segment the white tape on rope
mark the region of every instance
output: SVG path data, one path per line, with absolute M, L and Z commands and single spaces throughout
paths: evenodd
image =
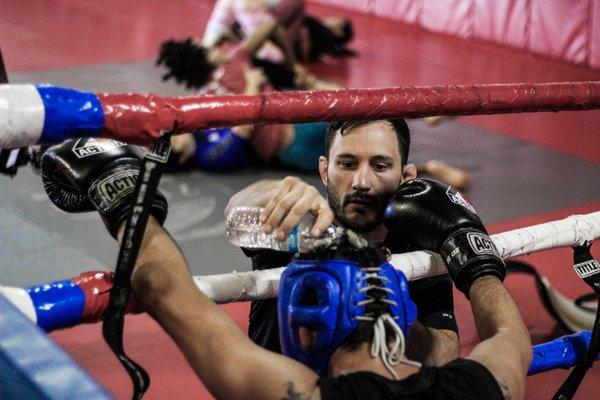
M 587 241 L 592 241 L 600 237 L 600 211 L 583 215 L 574 215 L 564 219 L 505 232 L 491 236 L 498 250 L 503 258 L 507 258 L 549 249 L 569 246 L 580 245 Z M 208 276 L 195 276 L 194 279 L 200 290 L 217 303 L 224 303 L 272 298 L 277 296 L 279 280 L 283 268 L 242 272 Z M 391 264 L 403 271 L 409 280 L 414 280 L 446 273 L 446 268 L 441 258 L 437 253 L 426 251 L 417 251 L 401 254 L 392 254 Z
M 511 257 L 547 249 L 567 246 L 580 245 L 587 241 L 592 241 L 600 236 L 600 212 L 595 212 L 584 215 L 573 215 L 562 220 L 554 221 L 520 229 L 515 230 L 492 236 L 495 243 L 503 258 Z
M 5 148 L 15 148 L 29 146 L 37 143 L 43 130 L 45 113 L 44 110 L 44 105 L 38 91 L 34 85 L 14 85 L 0 85 L 0 147 Z
M 234 272 L 225 274 L 206 276 L 194 276 L 195 283 L 203 293 L 217 303 L 227 303 L 239 301 L 245 301 L 253 299 L 260 299 L 273 298 L 277 296 L 280 277 L 285 267 L 271 269 L 248 272 Z
M 3 295 L 20 311 L 30 320 L 34 323 L 37 323 L 37 317 L 33 303 L 29 294 L 26 290 L 21 288 L 15 287 L 8 287 L 0 286 L 0 295 Z

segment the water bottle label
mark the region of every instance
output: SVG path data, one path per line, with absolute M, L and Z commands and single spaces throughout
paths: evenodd
M 299 252 L 298 251 L 298 245 L 297 241 L 298 237 L 298 226 L 295 226 L 290 233 L 289 238 L 289 251 L 293 253 Z

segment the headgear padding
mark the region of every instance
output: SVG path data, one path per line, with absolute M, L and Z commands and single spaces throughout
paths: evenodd
M 397 270 L 387 262 L 378 267 L 362 268 L 357 262 L 335 259 L 333 260 L 293 260 L 284 271 L 280 282 L 278 308 L 281 346 L 284 354 L 305 364 L 321 375 L 325 375 L 329 361 L 333 353 L 348 337 L 361 321 L 374 321 L 375 330 L 380 324 L 391 324 L 392 329 L 399 327 L 400 332 L 395 331 L 401 338 L 396 337 L 396 343 L 401 339 L 403 352 L 403 341 L 416 318 L 416 307 L 409 296 L 407 280 L 402 272 Z M 372 349 L 372 356 L 399 358 L 404 354 L 396 355 L 398 346 L 392 351 L 388 351 L 387 342 L 383 331 L 383 338 L 375 336 Z M 381 300 L 389 306 L 389 312 L 381 315 L 366 315 L 366 304 Z M 299 332 L 299 327 L 304 327 L 315 333 L 314 341 L 309 348 L 302 343 Z M 374 297 L 372 291 L 379 291 L 381 295 Z M 372 284 L 377 279 L 380 284 Z

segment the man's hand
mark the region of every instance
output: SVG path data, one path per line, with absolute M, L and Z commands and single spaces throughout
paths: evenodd
M 314 214 L 317 218 L 311 230 L 311 234 L 318 237 L 326 229 L 332 224 L 334 218 L 333 213 L 327 201 L 314 186 L 309 185 L 297 177 L 288 177 L 278 182 L 274 191 L 274 195 L 266 205 L 260 218 L 264 232 L 270 233 L 278 229 L 277 237 L 281 240 L 288 236 L 293 227 L 298 224 L 305 214 L 310 213 Z

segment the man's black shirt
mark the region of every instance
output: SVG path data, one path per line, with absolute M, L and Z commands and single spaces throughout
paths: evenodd
M 320 378 L 319 383 L 322 400 L 335 400 L 339 399 L 350 400 L 415 400 L 419 399 L 436 400 L 500 400 L 504 399 L 500 386 L 488 370 L 478 362 L 459 358 L 441 367 L 424 367 L 417 373 L 399 381 L 388 379 L 380 375 L 370 372 L 358 372 L 333 378 Z
M 449 276 L 443 275 L 409 282 L 409 289 L 411 297 L 417 306 L 418 319 L 424 326 L 436 329 L 443 329 L 458 332 L 453 308 L 452 282 Z M 250 311 L 248 336 L 257 344 L 269 350 L 281 353 L 278 324 L 277 309 L 277 299 L 252 301 Z M 244 253 L 251 258 L 253 271 L 281 267 L 289 263 L 293 255 L 289 253 L 270 250 L 255 250 L 243 249 Z M 394 254 L 414 250 L 407 247 L 403 249 L 390 249 Z

